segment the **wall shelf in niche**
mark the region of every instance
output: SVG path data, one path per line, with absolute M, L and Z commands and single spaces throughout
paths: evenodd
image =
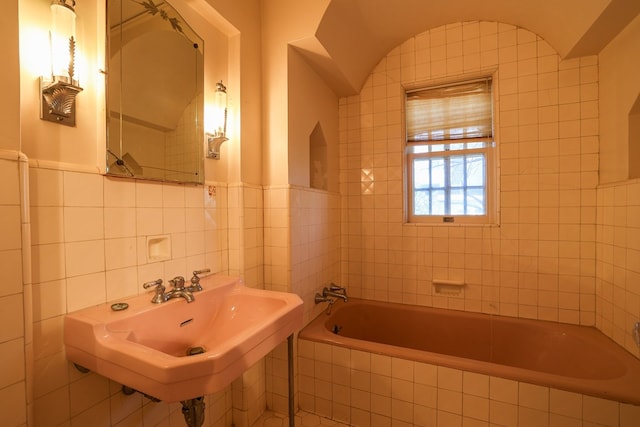
M 318 122 L 309 137 L 309 173 L 310 187 L 316 189 L 328 191 L 328 186 L 327 173 L 328 169 L 327 156 L 327 145 L 325 136 L 321 124 Z
M 171 259 L 171 240 L 169 235 L 162 235 L 158 236 L 147 236 L 147 262 L 153 262 L 162 261 Z

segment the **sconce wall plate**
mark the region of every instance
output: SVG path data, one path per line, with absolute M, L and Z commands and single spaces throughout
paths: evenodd
M 216 136 L 210 133 L 206 133 L 205 135 L 207 142 L 207 152 L 206 156 L 209 158 L 219 160 L 220 158 L 220 148 L 223 143 L 229 139 L 224 136 Z
M 75 105 L 76 95 L 83 90 L 81 87 L 59 80 L 48 82 L 41 77 L 40 80 L 40 93 L 41 91 L 40 102 L 41 106 L 40 111 L 40 118 L 44 120 L 53 122 L 73 127 L 76 123 L 76 110 Z

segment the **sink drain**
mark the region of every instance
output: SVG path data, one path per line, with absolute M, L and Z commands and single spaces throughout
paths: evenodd
M 190 356 L 201 354 L 206 352 L 205 348 L 201 346 L 195 346 L 187 349 L 186 355 L 189 356 Z

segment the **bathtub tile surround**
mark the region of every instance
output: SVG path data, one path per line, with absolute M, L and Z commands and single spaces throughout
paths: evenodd
M 380 61 L 358 95 L 340 99 L 340 136 L 343 256 L 342 282 L 348 284 L 352 296 L 374 299 L 589 325 L 595 325 L 596 191 L 598 180 L 598 63 L 597 56 L 563 60 L 542 38 L 522 28 L 494 22 L 462 22 L 431 29 L 405 41 Z M 500 226 L 433 226 L 405 224 L 403 216 L 403 87 L 426 86 L 494 73 L 495 118 L 499 157 Z M 438 278 L 466 282 L 466 287 L 460 296 L 437 295 L 431 283 Z
M 299 385 L 300 405 L 303 410 L 351 425 L 360 426 L 385 425 L 409 425 L 422 426 L 447 425 L 543 426 L 598 425 L 629 427 L 640 424 L 640 407 L 542 386 L 381 355 L 346 349 L 299 339 Z
M 598 187 L 599 118 L 598 103 L 598 57 L 586 57 L 562 60 L 543 39 L 521 28 L 493 22 L 463 22 L 436 28 L 418 35 L 392 50 L 376 67 L 358 95 L 340 100 L 340 139 L 342 230 L 342 282 L 349 285 L 350 296 L 595 326 L 635 355 L 640 356 L 629 330 L 640 314 L 639 282 L 640 239 L 637 209 L 640 199 L 638 180 Z M 333 353 L 337 350 L 300 340 L 299 347 L 299 399 L 302 409 L 355 425 L 487 425 L 634 425 L 640 423 L 639 407 L 545 387 L 429 365 L 413 363 L 413 378 L 407 376 L 406 362 L 350 350 L 350 360 Z M 500 226 L 416 226 L 402 222 L 403 165 L 402 120 L 403 87 L 437 84 L 495 72 L 496 131 L 500 161 Z M 460 296 L 436 295 L 431 284 L 434 279 L 462 280 L 467 285 Z

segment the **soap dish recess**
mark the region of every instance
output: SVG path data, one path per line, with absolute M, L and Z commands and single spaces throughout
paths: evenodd
M 150 262 L 162 261 L 171 259 L 171 240 L 169 235 L 161 235 L 159 236 L 151 236 L 147 237 L 147 260 Z
M 435 289 L 435 294 L 441 295 L 454 296 L 460 295 L 463 289 L 467 285 L 462 281 L 451 280 L 439 279 L 434 279 L 432 282 Z

